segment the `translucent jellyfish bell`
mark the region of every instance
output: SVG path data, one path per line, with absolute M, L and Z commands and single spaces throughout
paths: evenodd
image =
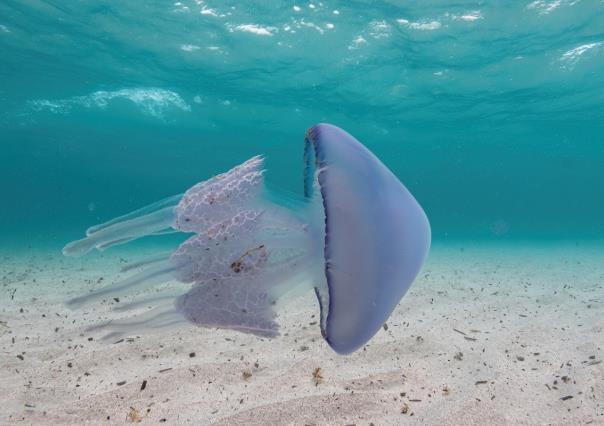
M 417 275 L 428 253 L 431 235 L 429 223 L 423 210 L 411 194 L 385 165 L 356 139 L 343 130 L 328 124 L 319 124 L 309 129 L 306 136 L 305 153 L 305 194 L 311 198 L 316 190 L 320 190 L 324 210 L 325 226 L 324 262 L 327 291 L 318 289 L 323 336 L 335 351 L 343 354 L 353 352 L 370 340 L 388 318 Z M 317 172 L 311 173 L 314 164 Z
M 95 327 L 107 328 L 111 335 L 141 331 L 143 327 L 160 328 L 187 321 L 206 327 L 227 328 L 264 336 L 278 335 L 275 307 L 283 296 L 295 290 L 314 289 L 321 308 L 321 332 L 327 342 L 339 354 L 351 353 L 369 341 L 387 319 L 417 275 L 426 257 L 430 242 L 430 227 L 423 210 L 405 187 L 371 152 L 345 131 L 329 124 L 319 124 L 308 130 L 305 141 L 304 198 L 268 191 L 264 185 L 263 158 L 255 157 L 225 173 L 193 186 L 183 195 L 174 196 L 106 223 L 88 229 L 86 238 L 68 244 L 62 252 L 76 257 L 96 248 L 100 250 L 144 236 L 173 232 L 184 232 L 194 234 L 172 252 L 159 255 L 128 267 L 142 269 L 125 280 L 69 301 L 68 305 L 77 306 L 96 300 L 135 293 L 172 280 L 185 284 L 184 288 L 172 287 L 140 297 L 116 309 L 137 312 L 146 305 L 156 307 L 126 319 Z

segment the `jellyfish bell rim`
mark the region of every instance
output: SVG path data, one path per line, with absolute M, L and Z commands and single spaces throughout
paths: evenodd
M 325 222 L 324 237 L 324 271 L 326 284 L 325 295 L 320 285 L 315 288 L 321 311 L 321 333 L 331 348 L 340 354 L 352 353 L 368 342 L 383 325 L 417 276 L 429 250 L 431 235 L 430 227 L 426 214 L 411 193 L 385 165 L 359 141 L 343 130 L 331 124 L 322 123 L 309 127 L 305 137 L 304 160 L 304 193 L 307 198 L 314 198 L 316 189 L 320 192 Z

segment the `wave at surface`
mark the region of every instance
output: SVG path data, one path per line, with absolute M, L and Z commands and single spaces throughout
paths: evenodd
M 142 113 L 158 118 L 163 118 L 166 110 L 172 108 L 176 108 L 186 112 L 190 112 L 191 108 L 177 93 L 169 90 L 158 88 L 125 88 L 120 90 L 110 91 L 97 91 L 85 96 L 77 96 L 65 99 L 54 100 L 42 99 L 30 101 L 29 105 L 36 111 L 46 110 L 58 114 L 68 114 L 74 107 L 95 108 L 105 109 L 113 100 L 121 99 L 129 101 L 135 104 L 139 108 Z

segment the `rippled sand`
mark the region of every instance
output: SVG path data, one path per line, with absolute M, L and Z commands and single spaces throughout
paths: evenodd
M 98 341 L 100 334 L 81 332 L 83 326 L 118 315 L 110 307 L 125 301 L 95 304 L 80 311 L 71 311 L 62 304 L 67 299 L 116 279 L 120 266 L 141 256 L 124 250 L 80 260 L 65 259 L 55 252 L 4 250 L 0 255 L 0 388 L 0 424 L 105 424 L 130 422 L 180 424 L 284 424 L 375 425 L 413 423 L 438 424 L 604 424 L 604 247 L 592 244 L 526 245 L 513 246 L 458 243 L 434 248 L 422 274 L 383 329 L 364 349 L 349 357 L 338 356 L 329 349 L 320 336 L 317 305 L 312 294 L 297 299 L 280 314 L 282 336 L 276 339 L 263 339 L 234 332 L 187 327 L 144 335 L 109 344 Z

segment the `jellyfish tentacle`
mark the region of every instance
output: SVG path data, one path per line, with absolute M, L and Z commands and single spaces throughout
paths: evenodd
M 152 236 L 156 236 L 167 235 L 176 233 L 180 232 L 179 230 L 172 228 L 168 228 L 162 230 L 156 231 L 150 234 L 147 235 Z
M 99 324 L 92 325 L 85 330 L 88 332 L 93 332 L 106 329 L 110 332 L 102 338 L 104 341 L 115 337 L 132 333 L 139 334 L 142 328 L 151 328 L 155 329 L 178 323 L 184 322 L 185 320 L 181 313 L 177 310 L 174 304 L 160 306 L 127 318 L 109 321 Z
M 148 324 L 143 324 L 142 327 L 138 325 L 129 325 L 105 323 L 105 327 L 101 327 L 96 330 L 100 330 L 104 328 L 108 329 L 109 333 L 102 336 L 100 340 L 106 343 L 115 342 L 115 343 L 119 342 L 119 339 L 134 335 L 139 336 L 150 329 L 154 330 L 158 330 L 182 324 L 187 321 L 181 317 L 170 320 L 166 320 L 161 322 L 156 321 Z M 87 329 L 86 331 L 96 331 Z
M 103 251 L 111 247 L 125 244 L 134 240 L 138 238 L 136 237 L 126 237 L 124 238 L 119 239 L 103 242 L 101 243 L 96 245 L 95 248 L 100 251 Z
M 166 207 L 175 207 L 181 199 L 183 194 L 176 194 L 178 195 L 171 196 L 143 207 L 121 216 L 115 218 L 107 222 L 89 227 L 86 231 L 86 235 L 90 236 L 110 226 L 139 217 L 144 216 Z
M 157 302 L 161 303 L 170 300 L 172 301 L 176 298 L 186 292 L 182 289 L 170 289 L 164 290 L 159 291 L 151 296 L 140 299 L 135 300 L 131 302 L 117 305 L 113 309 L 113 311 L 118 312 L 123 312 L 132 310 L 139 309 L 146 306 L 153 307 Z
M 151 256 L 150 256 L 139 261 L 133 262 L 123 267 L 119 272 L 127 272 L 134 269 L 145 266 L 162 261 L 167 260 L 170 256 L 172 252 L 162 252 Z
M 168 259 L 144 270 L 126 279 L 88 294 L 72 299 L 66 303 L 71 307 L 79 307 L 89 302 L 107 297 L 122 295 L 126 291 L 130 292 L 144 285 L 150 287 L 173 279 L 173 272 L 177 269 L 173 263 Z
M 125 319 L 115 320 L 108 324 L 114 327 L 139 325 L 151 325 L 155 322 L 163 321 L 168 317 L 173 320 L 175 316 L 181 316 L 180 314 L 173 304 L 166 306 L 162 306 L 150 309 L 143 313 L 134 315 Z
M 67 256 L 81 256 L 96 248 L 102 249 L 107 248 L 113 245 L 121 244 L 171 227 L 174 220 L 174 207 L 169 206 L 145 215 L 136 217 L 123 221 L 114 223 L 95 232 L 83 239 L 74 241 L 66 245 L 63 249 L 63 254 Z

